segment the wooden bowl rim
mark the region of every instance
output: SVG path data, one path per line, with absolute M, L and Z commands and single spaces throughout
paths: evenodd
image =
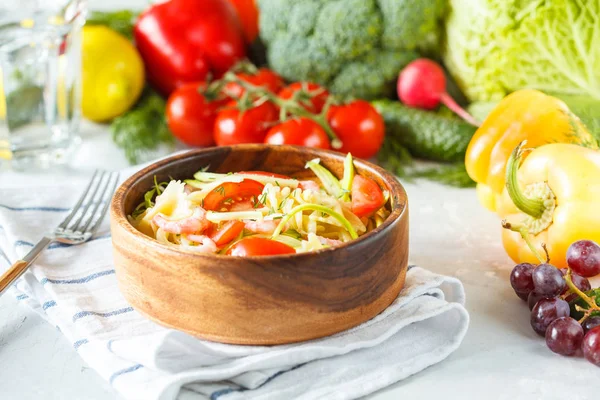
M 323 249 L 308 252 L 291 254 L 233 257 L 228 255 L 199 253 L 164 244 L 142 233 L 133 226 L 128 219 L 124 209 L 124 201 L 128 193 L 139 179 L 155 170 L 171 163 L 215 150 L 217 146 L 199 149 L 194 149 L 173 155 L 157 161 L 138 171 L 122 183 L 116 190 L 111 202 L 111 224 L 115 223 L 124 228 L 127 233 L 142 246 L 147 245 L 162 249 L 174 255 L 182 255 L 219 260 L 227 259 L 233 262 L 242 262 L 246 260 L 258 261 L 266 259 L 279 259 L 284 260 L 308 258 L 328 252 L 346 250 L 363 242 L 371 239 L 376 240 L 376 236 L 383 235 L 393 223 L 402 218 L 407 211 L 408 199 L 405 189 L 395 177 L 384 169 L 374 164 L 359 158 L 354 158 L 354 163 L 358 164 L 361 169 L 371 170 L 381 177 L 390 187 L 390 199 L 393 210 L 383 223 L 378 227 L 354 240 Z M 334 158 L 343 163 L 346 154 L 334 151 L 290 145 L 241 144 L 233 146 L 219 146 L 218 148 L 232 152 L 274 149 L 281 151 L 289 151 L 294 150 L 314 154 L 316 159 L 321 155 L 326 155 Z

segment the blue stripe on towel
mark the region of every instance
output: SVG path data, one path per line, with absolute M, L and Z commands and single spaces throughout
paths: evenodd
M 104 276 L 115 274 L 115 269 L 111 269 L 91 274 L 87 276 L 81 278 L 73 279 L 57 279 L 43 278 L 40 282 L 43 286 L 47 283 L 56 284 L 82 284 Z
M 42 308 L 44 311 L 48 309 L 49 308 L 56 306 L 56 302 L 53 300 L 49 301 L 48 301 L 44 303 L 43 302 Z
M 41 206 L 33 207 L 14 207 L 2 204 L 0 204 L 0 208 L 2 208 L 6 209 L 10 211 L 31 211 L 54 212 L 65 212 L 70 210 L 70 208 L 50 207 Z
M 74 341 L 73 348 L 76 350 L 81 346 L 88 343 L 89 342 L 88 339 L 82 339 L 75 342 Z
M 262 387 L 274 379 L 286 373 L 297 369 L 307 364 L 305 363 L 293 367 L 288 370 L 279 371 L 268 378 L 260 385 L 253 389 L 243 388 L 238 389 L 236 388 L 229 388 L 221 389 L 212 393 L 210 396 L 210 400 L 218 400 L 218 398 L 224 395 L 234 392 L 242 392 L 250 390 L 254 390 L 258 389 Z
M 79 319 L 91 315 L 106 318 L 126 313 L 134 311 L 132 307 L 124 307 L 126 308 L 119 309 L 112 311 L 104 313 L 92 311 L 83 311 L 79 312 L 73 316 L 72 321 L 75 322 Z
M 20 301 L 20 300 L 24 300 L 29 298 L 29 296 L 25 294 L 21 294 L 16 296 L 16 299 Z
M 115 379 L 121 375 L 133 372 L 141 368 L 143 368 L 143 365 L 139 364 L 137 364 L 132 366 L 118 371 L 112 374 L 109 379 L 109 383 L 112 385 Z

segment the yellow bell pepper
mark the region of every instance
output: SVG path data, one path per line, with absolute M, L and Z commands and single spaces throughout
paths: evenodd
M 498 198 L 504 188 L 506 164 L 513 149 L 523 140 L 527 140 L 529 147 L 536 147 L 549 143 L 569 143 L 584 144 L 590 147 L 597 147 L 596 141 L 583 124 L 568 108 L 565 103 L 558 99 L 535 90 L 524 89 L 515 92 L 507 96 L 496 106 L 473 136 L 467 149 L 465 160 L 466 169 L 469 175 L 477 184 L 477 194 L 482 204 L 492 211 L 496 211 Z
M 82 60 L 82 110 L 83 116 L 93 121 L 101 122 L 109 120 L 125 112 L 133 106 L 141 94 L 145 81 L 145 75 L 143 62 L 136 48 L 126 37 L 102 25 L 93 25 L 83 27 Z
M 516 148 L 508 161 L 506 177 L 507 183 L 498 202 L 498 213 L 504 218 L 503 243 L 506 251 L 515 262 L 539 262 L 539 253 L 544 254 L 542 244 L 545 245 L 552 264 L 560 268 L 566 268 L 566 253 L 569 246 L 577 240 L 588 239 L 600 243 L 600 151 L 572 144 L 558 143 L 545 145 L 531 151 L 520 166 L 524 153 L 521 144 Z

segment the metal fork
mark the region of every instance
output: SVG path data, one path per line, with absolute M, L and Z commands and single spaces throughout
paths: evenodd
M 67 217 L 53 231 L 42 238 L 23 259 L 16 261 L 0 278 L 0 296 L 21 276 L 36 259 L 42 251 L 48 247 L 52 242 L 59 242 L 71 245 L 77 245 L 88 241 L 93 235 L 101 223 L 108 209 L 110 202 L 118 181 L 118 173 L 96 170 L 85 190 Z

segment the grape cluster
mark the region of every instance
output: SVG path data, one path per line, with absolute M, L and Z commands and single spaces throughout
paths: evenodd
M 590 312 L 579 322 L 570 316 L 571 312 L 569 302 L 578 299 L 579 295 L 570 290 L 565 279 L 570 270 L 571 281 L 582 293 L 592 289 L 588 278 L 600 274 L 600 245 L 588 240 L 581 240 L 572 244 L 567 251 L 567 262 L 570 269 L 560 269 L 548 263 L 536 265 L 528 263 L 522 263 L 515 266 L 511 273 L 510 278 L 511 285 L 518 297 L 527 302 L 531 311 L 530 323 L 534 331 L 545 338 L 547 346 L 554 352 L 562 355 L 569 356 L 577 354 L 580 349 L 587 360 L 600 367 L 600 311 L 597 316 Z

